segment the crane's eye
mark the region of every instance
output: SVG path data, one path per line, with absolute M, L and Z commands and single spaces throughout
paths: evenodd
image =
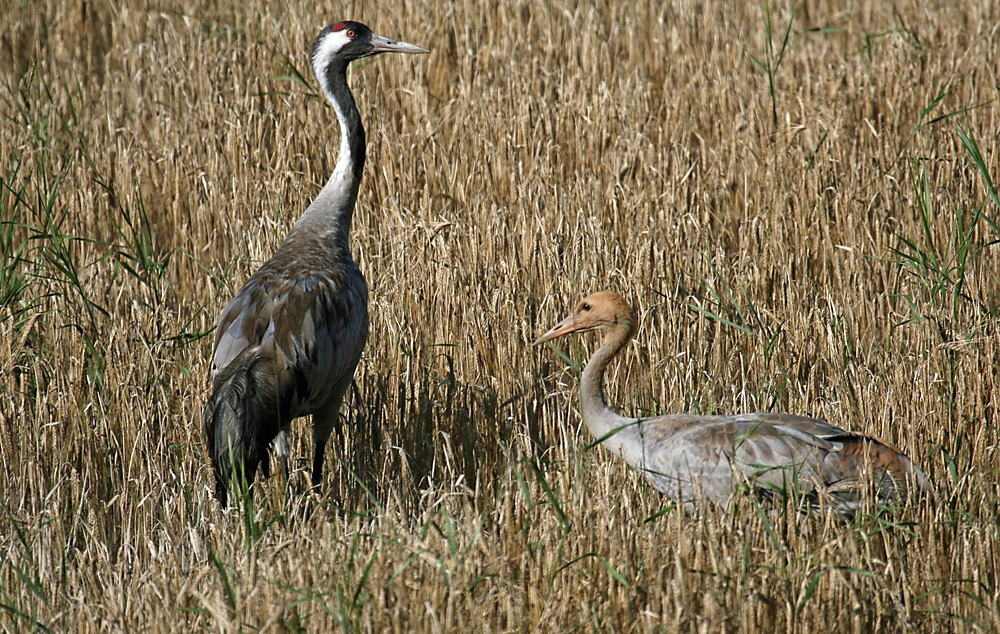
M 589 311 L 591 308 L 590 304 L 585 302 L 585 303 L 582 304 L 581 309 L 584 311 Z
M 346 31 L 346 35 L 349 39 L 353 39 L 356 35 L 356 31 L 352 29 L 350 29 Z

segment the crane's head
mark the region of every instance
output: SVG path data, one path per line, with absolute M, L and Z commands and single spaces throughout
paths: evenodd
M 633 332 L 635 321 L 633 309 L 627 301 L 618 294 L 613 292 L 600 292 L 591 295 L 582 300 L 572 314 L 541 336 L 534 344 L 537 345 L 574 332 L 582 332 L 592 330 L 598 330 L 607 331 L 615 329 L 623 329 L 630 337 Z
M 344 67 L 351 61 L 388 52 L 405 53 L 427 53 L 427 50 L 419 46 L 396 40 L 374 33 L 366 25 L 353 21 L 340 21 L 323 29 L 312 45 L 311 62 L 318 77 L 323 77 L 326 68 L 335 63 Z

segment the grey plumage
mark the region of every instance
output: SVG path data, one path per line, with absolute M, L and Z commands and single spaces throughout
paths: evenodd
M 233 469 L 242 469 L 247 482 L 253 482 L 258 465 L 267 460 L 267 448 L 279 431 L 280 419 L 270 413 L 288 409 L 289 393 L 279 394 L 269 377 L 270 364 L 257 350 L 247 350 L 244 359 L 229 365 L 213 379 L 214 394 L 205 409 L 204 418 L 206 443 L 213 460 L 217 496 L 224 505 L 227 501 L 228 485 L 234 475 Z
M 623 349 L 634 333 L 635 317 L 630 305 L 616 293 L 597 293 L 582 300 L 575 312 L 540 337 L 537 344 L 574 332 L 601 330 L 605 336 L 604 343 L 593 355 L 580 378 L 581 409 L 585 423 L 601 443 L 646 476 L 657 489 L 690 508 L 701 498 L 725 505 L 736 486 L 746 485 L 761 495 L 796 492 L 810 496 L 824 496 L 834 511 L 844 517 L 852 516 L 861 503 L 863 491 L 870 486 L 880 500 L 902 499 L 910 488 L 929 492 L 931 486 L 922 472 L 904 454 L 881 442 L 813 418 L 786 414 L 758 413 L 730 416 L 697 416 L 677 414 L 635 419 L 619 415 L 606 404 L 603 392 L 603 374 L 610 360 Z
M 270 259 L 248 281 L 223 310 L 218 321 L 213 357 L 213 392 L 203 412 L 203 431 L 215 475 L 217 498 L 227 505 L 229 482 L 241 470 L 250 484 L 259 466 L 267 473 L 268 449 L 274 441 L 286 482 L 290 423 L 294 418 L 312 414 L 315 446 L 311 481 L 314 487 L 320 485 L 325 446 L 333 430 L 339 427 L 339 410 L 368 338 L 367 283 L 349 251 L 349 233 L 365 160 L 365 130 L 345 77 L 348 64 L 353 60 L 386 52 L 419 53 L 425 49 L 377 35 L 360 23 L 345 21 L 326 27 L 312 44 L 311 63 L 320 85 L 336 112 L 341 130 L 340 156 L 332 176 Z

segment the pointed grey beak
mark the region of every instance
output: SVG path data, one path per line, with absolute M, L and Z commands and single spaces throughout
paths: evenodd
M 391 39 L 381 35 L 376 34 L 372 34 L 370 41 L 372 48 L 371 54 L 387 53 L 388 52 L 418 54 L 430 52 L 428 50 L 417 45 Z

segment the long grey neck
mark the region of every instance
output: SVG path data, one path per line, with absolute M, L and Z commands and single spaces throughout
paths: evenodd
M 346 64 L 333 63 L 324 68 L 314 68 L 323 90 L 336 112 L 340 127 L 341 143 L 337 164 L 329 180 L 295 225 L 295 230 L 306 230 L 333 240 L 349 254 L 349 236 L 355 204 L 357 199 L 366 156 L 366 137 L 361 118 L 346 79 Z
M 628 444 L 637 435 L 633 420 L 620 415 L 611 409 L 606 402 L 603 389 L 603 381 L 606 368 L 610 361 L 628 342 L 630 335 L 624 328 L 617 328 L 607 333 L 602 345 L 592 356 L 582 373 L 580 388 L 582 415 L 585 423 L 597 439 L 602 439 L 604 445 L 619 455 L 624 455 L 623 444 Z

